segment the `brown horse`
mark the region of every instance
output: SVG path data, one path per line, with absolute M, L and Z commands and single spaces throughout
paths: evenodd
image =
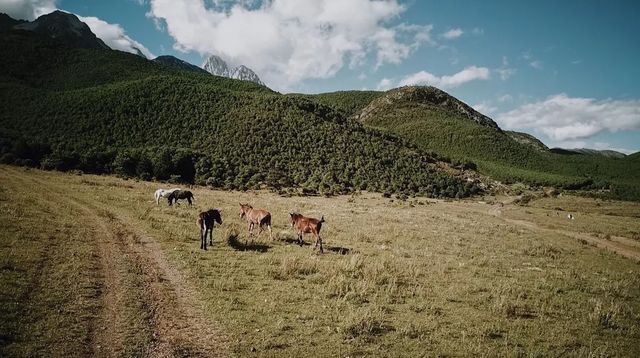
M 322 239 L 319 233 L 321 229 L 322 223 L 325 222 L 324 217 L 319 220 L 314 218 L 304 217 L 303 215 L 296 213 L 290 213 L 291 224 L 295 231 L 298 237 L 298 241 L 301 247 L 303 244 L 303 234 L 310 233 L 314 235 L 316 239 L 314 249 L 319 246 L 320 253 L 323 253 Z
M 194 197 L 192 192 L 187 190 L 177 190 L 170 193 L 167 197 L 168 202 L 170 207 L 174 201 L 177 205 L 179 199 L 186 199 L 191 207 L 192 204 L 192 200 L 194 200 Z
M 253 233 L 253 229 L 256 224 L 259 228 L 258 236 L 263 230 L 263 226 L 268 227 L 270 239 L 273 240 L 272 234 L 271 217 L 271 213 L 263 209 L 255 209 L 251 206 L 247 204 L 240 204 L 240 219 L 245 218 L 248 224 L 249 236 L 251 237 Z
M 197 224 L 200 229 L 200 249 L 207 250 L 207 245 L 206 241 L 207 233 L 209 233 L 209 237 L 210 241 L 209 245 L 212 245 L 212 230 L 216 221 L 220 226 L 222 223 L 222 219 L 219 210 L 215 209 L 211 209 L 200 213 L 197 220 Z

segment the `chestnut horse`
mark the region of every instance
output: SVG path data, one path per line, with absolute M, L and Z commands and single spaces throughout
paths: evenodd
M 319 220 L 314 218 L 304 217 L 303 215 L 296 213 L 290 213 L 291 224 L 295 231 L 298 237 L 298 241 L 301 247 L 303 244 L 303 234 L 310 233 L 314 235 L 316 239 L 314 249 L 319 246 L 320 253 L 323 253 L 322 239 L 319 233 L 321 229 L 322 223 L 325 222 L 324 217 Z
M 200 213 L 197 220 L 197 224 L 200 229 L 200 249 L 207 250 L 207 242 L 206 244 L 207 233 L 209 233 L 209 238 L 210 240 L 209 245 L 212 245 L 212 231 L 216 222 L 220 225 L 222 224 L 222 219 L 219 210 L 215 209 L 211 209 Z
M 251 205 L 245 204 L 240 204 L 240 219 L 245 218 L 248 224 L 249 237 L 251 237 L 253 233 L 253 229 L 256 224 L 259 228 L 258 236 L 263 230 L 263 226 L 268 227 L 270 239 L 273 240 L 272 234 L 271 217 L 271 213 L 263 209 L 254 209 Z

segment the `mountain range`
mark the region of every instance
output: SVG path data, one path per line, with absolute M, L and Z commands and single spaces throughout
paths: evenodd
M 507 183 L 520 182 L 570 189 L 588 190 L 609 197 L 640 201 L 638 153 L 627 157 L 586 151 L 559 152 L 548 148 L 533 136 L 502 130 L 493 120 L 436 87 L 404 87 L 386 91 L 344 91 L 314 95 L 298 94 L 281 95 L 256 82 L 229 77 L 248 79 L 256 74 L 240 65 L 235 72 L 219 57 L 211 56 L 202 69 L 171 56 L 162 56 L 152 61 L 127 53 L 109 50 L 71 14 L 61 13 L 38 18 L 31 27 L 0 15 L 0 67 L 0 162 L 63 170 L 76 169 L 91 172 L 190 182 L 232 189 L 269 187 L 278 190 L 295 189 L 307 193 L 335 194 L 363 190 L 437 197 L 465 197 L 487 187 L 486 176 Z

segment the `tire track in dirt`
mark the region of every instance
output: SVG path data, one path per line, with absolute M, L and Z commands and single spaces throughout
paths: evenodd
M 614 236 L 609 240 L 597 237 L 589 234 L 564 230 L 546 228 L 541 226 L 536 223 L 524 220 L 506 218 L 502 216 L 502 205 L 494 205 L 487 211 L 491 215 L 497 217 L 504 221 L 513 225 L 524 227 L 534 231 L 542 232 L 548 234 L 553 234 L 560 235 L 576 239 L 595 246 L 602 249 L 606 249 L 614 252 L 624 257 L 640 262 L 640 243 L 627 238 Z
M 69 195 L 68 189 L 38 179 L 21 176 L 19 171 L 14 171 L 14 175 L 32 181 L 42 188 L 48 188 L 48 192 L 84 213 L 108 240 L 99 240 L 101 266 L 104 278 L 103 309 L 97 326 L 104 328 L 96 330 L 94 340 L 94 351 L 97 355 L 113 356 L 119 354 L 115 348 L 122 344 L 116 337 L 116 332 L 125 332 L 128 327 L 119 327 L 116 318 L 119 310 L 117 297 L 122 295 L 122 291 L 140 289 L 139 287 L 125 287 L 119 274 L 120 269 L 117 257 L 133 257 L 134 263 L 142 269 L 143 275 L 142 296 L 146 300 L 149 311 L 148 328 L 153 334 L 154 342 L 144 354 L 151 357 L 194 356 L 224 356 L 226 351 L 225 338 L 219 329 L 206 320 L 202 300 L 196 290 L 189 285 L 181 273 L 169 263 L 157 242 L 141 230 L 136 228 L 136 223 L 110 211 Z

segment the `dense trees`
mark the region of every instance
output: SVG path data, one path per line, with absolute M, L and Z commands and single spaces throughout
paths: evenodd
M 93 173 L 115 173 L 123 176 L 194 183 L 229 189 L 268 188 L 330 195 L 360 190 L 435 196 L 467 196 L 477 191 L 476 187 L 432 168 L 430 154 L 404 140 L 366 127 L 333 108 L 301 96 L 284 96 L 252 83 L 188 72 L 174 71 L 137 57 L 115 51 L 68 49 L 23 34 L 1 35 L 2 46 L 13 47 L 14 51 L 31 51 L 31 57 L 18 56 L 24 63 L 3 55 L 1 60 L 6 69 L 0 80 L 0 157 L 2 162 L 61 170 L 75 169 Z M 53 60 L 51 66 L 41 67 L 34 62 Z M 39 48 L 29 48 L 31 40 L 43 42 Z M 26 42 L 14 41 L 13 36 L 28 38 Z
M 477 165 L 478 170 L 498 180 L 509 183 L 520 182 L 543 186 L 553 186 L 573 190 L 582 189 L 586 190 L 603 189 L 600 193 L 616 198 L 628 200 L 640 200 L 640 167 L 637 154 L 624 158 L 609 158 L 597 155 L 581 154 L 564 155 L 540 150 L 516 141 L 499 129 L 478 124 L 459 112 L 424 101 L 419 101 L 396 96 L 390 99 L 393 103 L 376 109 L 372 115 L 366 118 L 365 125 L 397 135 L 410 141 L 422 149 L 437 152 L 470 169 Z M 339 107 L 342 102 L 349 102 L 342 97 L 346 95 L 356 98 L 351 103 L 361 103 L 358 97 L 371 98 L 371 92 L 340 92 L 340 98 L 333 103 L 333 107 Z M 429 87 L 421 89 L 429 92 Z

